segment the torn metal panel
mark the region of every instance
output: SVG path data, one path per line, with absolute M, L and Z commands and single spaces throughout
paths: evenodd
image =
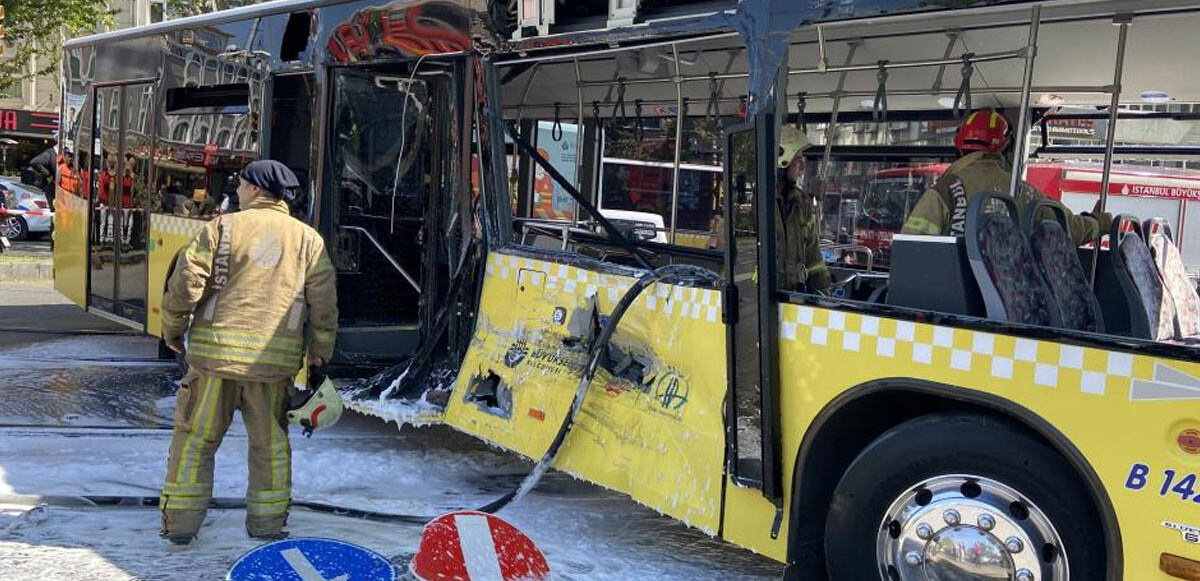
M 628 493 L 636 500 L 712 534 L 718 530 L 724 456 L 725 338 L 718 290 L 694 286 L 656 283 L 630 306 L 604 353 L 575 422 L 553 466 L 601 485 Z M 607 272 L 507 251 L 489 254 L 476 329 L 446 411 L 446 423 L 529 457 L 540 457 L 550 445 L 570 407 L 596 333 L 626 291 L 634 285 L 636 270 L 593 263 Z M 499 413 L 507 402 L 510 397 L 511 413 Z

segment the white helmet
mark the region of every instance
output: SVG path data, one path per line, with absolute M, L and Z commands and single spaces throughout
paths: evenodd
M 300 427 L 306 437 L 310 437 L 313 431 L 324 429 L 335 424 L 340 418 L 344 409 L 343 401 L 333 382 L 323 374 L 310 369 L 309 382 L 310 389 L 294 393 L 291 405 L 286 413 L 289 423 Z M 316 385 L 315 389 L 310 386 Z
M 779 147 L 779 155 L 777 159 L 777 167 L 782 169 L 788 167 L 796 155 L 808 148 L 811 144 L 806 134 L 802 131 L 791 125 L 785 125 L 781 127 Z

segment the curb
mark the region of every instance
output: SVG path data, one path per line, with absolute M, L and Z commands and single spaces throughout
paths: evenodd
M 53 280 L 53 263 L 48 261 L 44 262 L 4 262 L 0 261 L 0 281 L 20 281 Z

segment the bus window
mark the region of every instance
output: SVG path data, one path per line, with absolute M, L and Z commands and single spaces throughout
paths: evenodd
M 641 120 L 641 129 L 618 125 L 604 132 L 604 155 L 601 160 L 599 207 L 609 218 L 636 225 L 635 238 L 698 248 L 717 248 L 721 246 L 721 216 L 719 203 L 722 178 L 719 147 L 720 125 L 704 119 L 690 117 L 685 120 L 680 158 L 678 196 L 673 207 L 675 170 L 675 118 L 649 118 Z

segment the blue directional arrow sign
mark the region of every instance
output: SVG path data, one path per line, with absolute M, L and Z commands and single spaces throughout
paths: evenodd
M 258 547 L 242 556 L 231 568 L 226 577 L 226 581 L 397 581 L 396 570 L 382 555 L 356 545 L 331 539 L 309 538 L 297 538 L 279 541 Z

